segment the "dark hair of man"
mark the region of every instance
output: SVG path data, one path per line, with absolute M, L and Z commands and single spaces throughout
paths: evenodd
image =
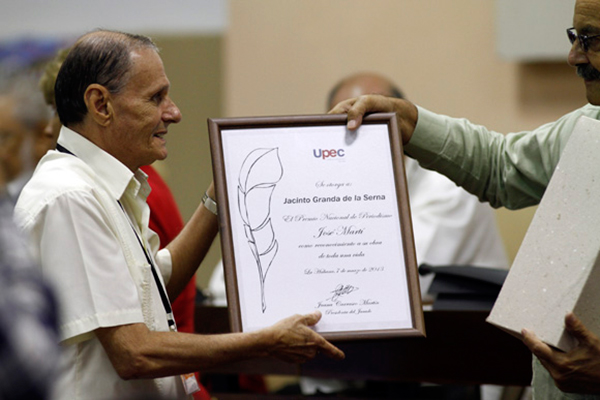
M 98 30 L 81 37 L 74 45 L 62 64 L 57 76 L 55 86 L 55 96 L 57 112 L 60 120 L 63 125 L 68 127 L 83 121 L 87 111 L 86 105 L 84 101 L 84 94 L 90 84 L 98 84 L 103 86 L 112 94 L 118 94 L 125 86 L 129 79 L 129 73 L 132 67 L 131 52 L 141 48 L 149 48 L 159 50 L 149 37 L 114 31 Z
M 348 78 L 341 81 L 334 86 L 330 91 L 328 95 L 327 102 L 327 107 L 330 108 L 336 105 L 332 103 L 340 88 L 347 82 Z M 390 83 L 389 90 L 392 97 L 400 99 L 404 99 L 405 98 L 402 92 L 394 85 Z

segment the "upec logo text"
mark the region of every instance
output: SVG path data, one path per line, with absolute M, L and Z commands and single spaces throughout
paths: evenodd
M 340 158 L 345 157 L 345 150 L 343 149 L 313 149 L 313 155 L 315 158 L 319 158 L 324 160 L 330 158 Z

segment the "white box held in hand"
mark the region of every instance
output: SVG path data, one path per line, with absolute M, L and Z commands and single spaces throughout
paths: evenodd
M 570 350 L 576 342 L 564 330 L 564 317 L 570 311 L 574 312 L 591 331 L 600 336 L 600 269 L 599 265 L 600 241 L 600 121 L 581 116 L 575 127 L 546 190 L 495 304 L 487 321 L 518 336 L 523 328 L 530 329 L 544 342 L 563 350 Z

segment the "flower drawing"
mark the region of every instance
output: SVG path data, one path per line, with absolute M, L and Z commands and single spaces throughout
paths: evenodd
M 240 169 L 238 187 L 238 207 L 244 226 L 244 231 L 251 251 L 256 262 L 259 274 L 261 293 L 262 313 L 266 311 L 265 284 L 267 274 L 278 252 L 278 245 L 273 228 L 270 214 L 271 208 L 271 198 L 276 185 L 283 176 L 283 169 L 279 155 L 278 148 L 260 148 L 254 150 L 247 155 Z

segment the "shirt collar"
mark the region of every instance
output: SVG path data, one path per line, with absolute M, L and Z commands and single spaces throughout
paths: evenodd
M 137 197 L 138 191 L 145 199 L 150 191 L 147 181 L 147 175 L 138 169 L 135 174 L 116 158 L 93 143 L 83 136 L 62 125 L 58 140 L 58 143 L 79 158 L 94 170 L 97 175 L 104 183 L 116 200 L 120 199 L 128 189 L 133 191 L 133 195 Z

